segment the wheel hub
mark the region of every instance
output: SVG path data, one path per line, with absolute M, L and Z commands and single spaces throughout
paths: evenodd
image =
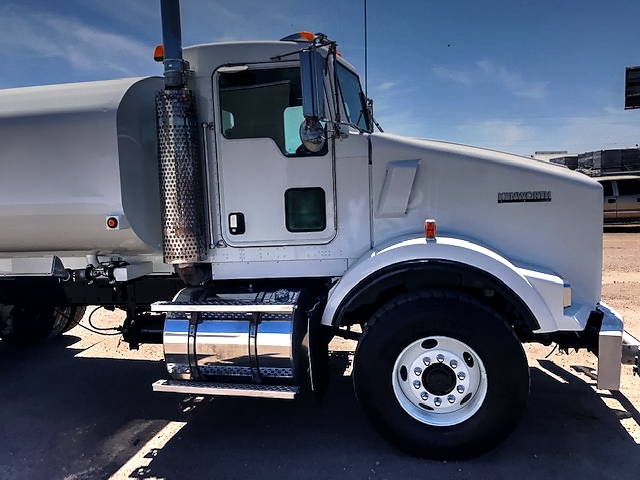
M 479 356 L 467 344 L 454 338 L 439 336 L 435 336 L 420 339 L 412 343 L 401 352 L 394 365 L 392 382 L 395 395 L 403 409 L 416 420 L 426 424 L 438 426 L 449 426 L 463 422 L 477 412 L 485 398 L 487 390 L 486 370 Z
M 424 372 L 422 376 L 422 382 L 426 391 L 434 395 L 446 395 L 454 389 L 456 385 L 456 376 L 451 368 L 442 364 L 435 364 L 428 367 Z

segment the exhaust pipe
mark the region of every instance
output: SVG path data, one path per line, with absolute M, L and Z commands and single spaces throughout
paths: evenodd
M 161 11 L 162 33 L 164 53 L 164 69 L 165 87 L 169 89 L 185 87 L 186 83 L 185 73 L 186 73 L 185 63 L 182 58 L 182 44 L 181 33 L 180 10 L 179 0 L 161 0 Z
M 175 265 L 179 273 L 185 268 L 206 260 L 208 245 L 206 224 L 203 170 L 199 137 L 199 125 L 195 97 L 187 87 L 188 65 L 182 58 L 181 32 L 179 0 L 161 0 L 161 10 L 163 41 L 165 55 L 164 64 L 165 90 L 159 90 L 156 96 L 157 119 L 158 129 L 157 134 L 163 234 L 163 254 L 165 263 Z

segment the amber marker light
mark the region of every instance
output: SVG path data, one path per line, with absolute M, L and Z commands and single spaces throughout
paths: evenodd
M 424 223 L 424 230 L 425 238 L 428 239 L 435 239 L 436 237 L 436 221 L 432 219 L 426 219 Z
M 279 40 L 283 41 L 304 42 L 313 42 L 316 36 L 312 33 L 307 31 L 301 31 L 282 38 Z
M 155 62 L 163 62 L 164 58 L 164 48 L 162 44 L 155 46 L 154 54 L 153 57 Z
M 115 217 L 108 217 L 106 223 L 108 228 L 112 229 L 116 229 L 118 226 L 118 219 Z

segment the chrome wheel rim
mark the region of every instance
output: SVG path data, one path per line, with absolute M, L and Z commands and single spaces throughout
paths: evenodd
M 406 347 L 397 358 L 392 371 L 392 384 L 394 393 L 401 407 L 413 418 L 425 424 L 435 426 L 451 426 L 461 423 L 473 416 L 483 404 L 487 391 L 487 378 L 485 366 L 476 352 L 465 343 L 451 337 L 439 336 L 431 336 L 417 340 Z

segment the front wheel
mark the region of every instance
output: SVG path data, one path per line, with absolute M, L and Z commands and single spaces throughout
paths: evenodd
M 442 290 L 403 294 L 381 307 L 369 321 L 356 351 L 354 366 L 354 387 L 359 401 L 373 425 L 389 442 L 403 450 L 420 457 L 439 460 L 462 459 L 479 455 L 493 448 L 505 439 L 515 426 L 525 407 L 529 390 L 529 371 L 525 354 L 510 325 L 495 311 L 472 296 L 459 292 Z

